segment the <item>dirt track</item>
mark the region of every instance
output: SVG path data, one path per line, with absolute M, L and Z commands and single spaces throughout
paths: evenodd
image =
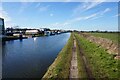
M 79 52 L 80 56 L 80 57 L 83 63 L 83 67 L 85 70 L 86 76 L 87 74 L 87 79 L 90 80 L 95 80 L 93 76 L 88 62 L 84 54 L 84 52 L 81 47 L 81 45 L 80 45 L 78 40 L 76 38 L 77 44 L 78 42 L 78 46 L 80 53 Z
M 76 41 L 74 37 L 74 42 L 72 55 L 71 65 L 70 70 L 70 74 L 69 78 L 71 79 L 76 78 L 77 80 L 78 76 L 78 69 L 77 58 L 76 45 Z

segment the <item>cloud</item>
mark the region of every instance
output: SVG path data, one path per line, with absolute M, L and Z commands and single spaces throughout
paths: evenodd
M 120 14 L 117 14 L 112 17 L 119 17 L 120 15 Z
M 26 2 L 99 2 L 101 0 L 2 0 L 2 2 L 21 2 L 19 1 Z M 103 2 L 119 2 L 119 0 L 106 0 Z
M 20 2 L 35 2 L 37 0 L 20 0 Z
M 69 25 L 70 27 L 70 23 L 66 21 L 61 23 L 59 22 L 53 23 L 48 26 L 57 27 L 64 27 Z
M 51 25 L 53 26 L 57 27 L 56 26 L 58 27 L 65 26 L 70 26 L 75 23 L 77 22 L 84 21 L 97 19 L 101 17 L 102 17 L 103 13 L 101 12 L 99 12 L 86 16 L 81 16 L 74 18 L 70 20 L 66 20 L 66 21 L 62 23 L 56 23 Z M 104 11 L 104 13 L 106 12 L 108 11 Z M 101 14 L 102 13 L 102 16 Z
M 101 16 L 97 16 L 95 17 L 94 17 L 90 20 L 93 20 L 103 17 Z
M 110 8 L 106 8 L 102 13 L 101 11 L 101 15 L 102 15 L 112 10 Z
M 18 12 L 18 14 L 22 14 L 32 3 L 26 2 L 21 2 L 21 6 Z M 24 0 L 26 1 L 28 0 Z
M 1 8 L 0 9 L 0 17 L 5 19 L 3 20 L 6 22 L 11 21 L 11 18 L 9 17 L 7 12 Z
M 95 13 L 90 15 L 82 17 L 80 16 L 81 17 L 77 17 L 68 21 L 68 22 L 72 23 L 77 22 L 82 20 L 86 20 L 91 19 L 97 16 L 97 13 Z
M 92 14 L 87 16 L 81 16 L 68 20 L 66 20 L 66 21 L 62 23 L 57 23 L 59 22 L 55 23 L 49 25 L 57 27 L 56 26 L 58 27 L 65 26 L 66 26 L 70 25 L 76 22 L 84 20 L 88 20 L 89 19 L 90 20 L 91 18 L 91 20 L 95 18 L 98 18 L 96 17 L 100 14 L 97 13 Z
M 93 20 L 103 17 L 104 14 L 112 10 L 109 8 L 107 8 L 103 10 L 95 13 L 84 16 L 81 16 L 70 19 L 63 22 L 61 23 L 56 22 L 58 23 L 49 24 L 52 26 L 57 27 L 67 26 L 70 26 L 75 23 L 78 22 L 82 21 Z
M 66 0 L 63 2 L 71 2 L 73 0 Z
M 21 6 L 18 12 L 18 14 L 21 14 L 34 3 L 30 2 L 26 2 L 29 0 L 24 0 L 26 1 L 21 2 Z M 47 11 L 50 6 L 49 5 L 45 6 L 41 6 L 41 3 L 39 3 L 34 7 L 38 9 L 38 11 L 42 12 Z M 30 0 L 33 1 L 35 0 Z
M 43 12 L 48 10 L 50 6 L 50 5 L 41 6 L 43 5 L 39 2 L 40 3 L 36 3 L 38 4 L 34 7 L 38 9 L 38 11 Z M 53 16 L 53 14 L 50 14 L 50 16 Z
M 41 4 L 42 3 L 38 3 L 35 7 L 36 8 L 38 8 Z
M 69 22 L 65 22 L 64 24 L 63 22 L 63 26 L 69 25 L 70 23 Z
M 83 20 L 92 20 L 97 19 L 101 17 L 106 13 L 112 10 L 109 8 L 104 9 L 103 11 L 99 11 L 99 12 L 88 15 L 84 16 L 80 16 L 67 21 L 67 22 L 71 24 L 72 23 L 73 23 Z
M 8 27 L 12 27 L 16 25 L 16 23 L 14 23 L 13 24 L 12 19 L 9 15 L 2 7 L 1 5 L 0 7 L 0 18 L 3 18 L 4 19 L 5 27 L 7 28 Z
M 61 23 L 55 22 L 57 23 L 49 24 L 52 26 L 57 26 Z
M 52 17 L 53 15 L 51 12 L 50 16 Z
M 73 10 L 73 15 L 72 13 L 73 17 L 75 15 L 79 15 L 81 13 L 91 9 L 97 6 L 105 1 L 106 0 L 93 0 L 93 2 L 92 2 L 88 0 L 79 5 Z
M 50 6 L 48 4 L 47 6 L 43 6 L 38 9 L 40 10 L 38 11 L 43 12 L 48 10 Z
M 82 20 L 86 20 L 91 19 L 91 20 L 96 19 L 101 17 L 106 13 L 112 10 L 109 8 L 107 8 L 102 11 L 100 11 L 96 13 L 94 13 L 90 15 L 82 17 L 81 16 L 76 18 L 70 21 L 73 22 Z
M 84 20 L 90 19 L 96 17 L 97 15 L 97 13 L 91 15 L 90 16 L 84 17 Z
M 85 10 L 87 10 L 93 8 L 102 3 L 106 1 L 107 0 L 93 0 L 93 2 L 90 2 L 84 3 L 85 8 L 84 6 Z

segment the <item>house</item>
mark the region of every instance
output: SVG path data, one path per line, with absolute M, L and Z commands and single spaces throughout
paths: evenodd
M 49 36 L 50 34 L 51 33 L 49 28 L 40 28 L 39 31 L 40 29 L 40 33 L 41 31 L 43 35 L 44 33 L 45 36 Z
M 33 29 L 29 30 L 26 30 L 25 34 L 30 35 L 35 35 L 39 34 L 40 31 L 37 29 Z

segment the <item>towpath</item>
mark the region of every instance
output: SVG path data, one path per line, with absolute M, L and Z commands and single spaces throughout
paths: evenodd
M 74 36 L 74 42 L 72 54 L 71 66 L 70 67 L 70 77 L 69 75 L 70 80 L 73 79 L 77 79 L 78 77 L 78 69 L 77 58 L 76 45 L 76 41 Z

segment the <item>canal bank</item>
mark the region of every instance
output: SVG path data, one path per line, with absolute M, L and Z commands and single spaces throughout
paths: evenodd
M 45 79 L 52 79 L 50 80 L 57 79 L 68 79 L 66 80 L 71 79 L 69 80 L 74 79 L 87 79 L 88 75 L 87 74 L 85 62 L 82 57 L 84 56 L 82 55 L 83 53 L 78 43 L 78 40 L 76 38 L 75 33 L 72 33 L 69 40 L 68 41 L 66 45 L 61 51 L 55 60 L 52 64 L 48 69 L 46 73 L 45 74 L 42 79 L 44 80 Z
M 67 43 L 58 55 L 56 59 L 55 60 L 48 69 L 46 73 L 45 74 L 42 79 L 44 80 L 45 78 L 49 79 L 48 78 L 50 79 L 59 78 L 69 78 L 70 71 L 69 71 L 71 63 L 72 55 L 73 41 L 73 35 L 72 33 Z
M 66 45 L 58 55 L 54 62 L 52 64 L 48 69 L 46 73 L 45 74 L 42 79 L 44 80 L 45 79 L 53 80 L 58 79 L 76 79 L 93 80 L 97 80 L 101 78 L 102 79 L 119 79 L 118 73 L 119 74 L 118 66 L 118 62 L 115 58 L 114 60 L 114 55 L 111 55 L 107 53 L 107 52 L 104 48 L 97 46 L 98 45 L 92 42 L 91 42 L 77 33 L 72 33 L 71 36 Z M 75 38 L 72 36 L 75 35 Z
M 109 80 L 113 79 L 118 80 L 119 78 L 119 74 L 118 76 L 119 72 L 118 63 L 119 63 L 117 59 L 116 61 L 114 58 L 114 55 L 110 54 L 108 54 L 106 50 L 102 47 L 100 47 L 96 44 L 92 42 L 91 42 L 77 33 L 75 34 L 79 48 L 79 50 L 80 50 L 82 54 L 79 55 L 84 56 L 83 59 L 83 61 L 81 61 L 86 63 L 83 66 L 85 65 L 86 66 L 85 68 L 85 72 L 84 70 L 85 74 L 87 71 L 86 77 L 89 79 L 102 79 Z M 82 57 L 81 58 L 82 60 Z
M 78 43 L 78 40 L 76 38 L 75 33 L 72 33 L 70 38 L 67 43 L 58 55 L 54 62 L 52 64 L 48 69 L 46 73 L 45 74 L 42 79 L 44 80 L 45 79 L 52 79 L 50 80 L 59 79 L 68 79 L 66 80 L 71 79 L 69 80 L 74 79 L 87 79 L 88 75 L 87 76 L 86 66 L 88 65 L 85 65 L 85 62 L 82 57 L 84 56 L 82 55 L 83 53 Z

